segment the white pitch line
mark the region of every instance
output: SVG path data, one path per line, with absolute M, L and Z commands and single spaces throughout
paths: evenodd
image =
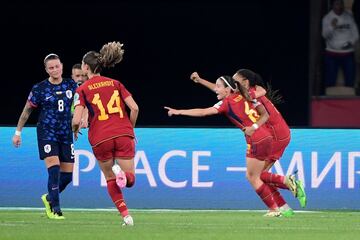
M 199 212 L 197 213 L 206 212 L 266 212 L 267 210 L 247 210 L 225 209 L 129 209 L 130 211 L 137 212 L 162 213 L 166 212 L 170 213 L 189 212 Z M 62 208 L 62 210 L 66 211 L 83 212 L 117 212 L 117 208 Z M 22 207 L 0 207 L 0 211 L 44 211 L 44 208 Z M 322 211 L 310 211 L 298 210 L 294 210 L 295 212 L 308 213 L 322 213 Z M 355 213 L 359 213 L 360 215 L 360 212 L 352 212 Z

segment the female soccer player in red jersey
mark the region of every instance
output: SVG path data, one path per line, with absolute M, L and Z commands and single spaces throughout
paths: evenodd
M 78 88 L 74 97 L 75 110 L 72 123 L 76 140 L 81 120 L 82 112 L 87 106 L 89 114 L 89 133 L 88 138 L 93 150 L 93 152 L 106 179 L 108 192 L 117 208 L 124 220 L 123 225 L 134 225 L 133 219 L 129 214 L 121 189 L 124 187 L 132 187 L 135 182 L 135 178 L 134 155 L 135 155 L 134 130 L 139 111 L 138 106 L 131 95 L 121 82 L 100 75 L 103 68 L 113 67 L 122 60 L 124 52 L 122 48 L 123 45 L 118 42 L 111 42 L 104 45 L 99 52 L 91 51 L 85 54 L 82 61 L 82 71 L 87 74 L 89 79 Z M 125 106 L 130 109 L 130 116 L 128 116 Z M 112 169 L 114 165 L 117 170 L 116 175 Z
M 249 92 L 252 99 L 256 99 L 262 103 L 269 114 L 269 119 L 266 123 L 274 137 L 272 148 L 272 152 L 268 162 L 267 160 L 263 172 L 261 175 L 262 180 L 267 183 L 274 190 L 274 198 L 283 216 L 292 216 L 293 212 L 281 195 L 277 190 L 277 187 L 281 188 L 288 189 L 297 197 L 302 207 L 305 207 L 306 203 L 306 197 L 303 186 L 300 180 L 295 180 L 294 176 L 292 175 L 288 177 L 270 173 L 269 170 L 273 165 L 275 161 L 280 159 L 290 141 L 290 130 L 287 124 L 279 112 L 268 98 L 265 97 L 266 91 L 262 86 L 263 85 L 261 76 L 247 69 L 241 69 L 234 74 L 233 78 L 244 86 Z M 190 77 L 194 82 L 199 83 L 213 91 L 214 91 L 215 84 L 208 81 L 200 77 L 198 73 L 194 72 Z M 274 212 L 270 211 L 266 216 L 278 216 L 280 212 Z
M 266 91 L 261 87 L 262 83 L 262 79 L 260 75 L 250 70 L 246 69 L 240 69 L 233 76 L 234 80 L 238 81 L 248 90 L 250 95 L 252 99 L 256 99 L 262 103 L 267 110 L 269 114 L 269 119 L 267 123 L 271 130 L 273 134 L 274 138 L 272 158 L 273 161 L 279 160 L 290 141 L 290 129 L 286 122 L 280 113 L 269 99 L 265 95 Z M 262 89 L 263 93 L 259 94 L 256 93 L 256 89 Z
M 244 131 L 247 144 L 248 147 L 246 155 L 247 172 L 246 175 L 248 180 L 259 196 L 268 208 L 275 211 L 278 207 L 273 197 L 273 190 L 269 186 L 269 185 L 263 182 L 260 176 L 266 164 L 265 160 L 269 160 L 269 156 L 271 156 L 272 136 L 268 129 L 264 125 L 268 118 L 268 114 L 265 109 L 261 104 L 249 102 L 250 99 L 245 89 L 237 82 L 232 78 L 228 76 L 223 76 L 217 79 L 214 89 L 217 95 L 219 102 L 212 107 L 206 108 L 179 110 L 168 107 L 164 108 L 168 110 L 168 116 L 177 115 L 181 115 L 197 117 L 201 117 L 218 114 L 223 114 L 227 116 L 232 123 Z
M 261 176 L 262 180 L 278 188 L 288 189 L 293 192 L 294 196 L 297 197 L 302 208 L 306 206 L 306 197 L 303 185 L 300 180 L 296 180 L 294 175 L 290 176 L 291 180 L 296 183 L 296 189 L 290 189 L 283 183 L 286 181 L 285 176 L 270 173 L 269 171 L 275 162 L 281 158 L 290 141 L 290 129 L 281 114 L 269 99 L 265 96 L 262 79 L 260 75 L 248 69 L 240 69 L 234 74 L 233 78 L 238 81 L 248 90 L 251 97 L 261 102 L 267 110 L 269 114 L 269 119 L 266 124 L 270 129 L 274 138 L 272 155 L 270 161 L 269 160 Z M 276 194 L 279 201 L 279 205 L 285 209 L 289 209 L 285 201 L 279 193 Z M 256 92 L 257 89 L 263 92 L 258 95 Z M 292 211 L 287 211 L 290 215 Z

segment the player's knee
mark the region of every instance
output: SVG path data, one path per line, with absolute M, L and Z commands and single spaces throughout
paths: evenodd
M 255 180 L 259 177 L 256 177 L 256 176 L 253 172 L 249 171 L 246 172 L 246 177 L 249 182 L 252 183 L 255 181 L 257 181 Z

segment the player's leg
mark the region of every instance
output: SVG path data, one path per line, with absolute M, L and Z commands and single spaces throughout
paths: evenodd
M 59 191 L 60 193 L 67 187 L 70 182 L 71 184 L 73 174 L 74 158 L 74 146 L 71 142 L 71 144 L 60 144 L 59 148 L 60 148 L 59 154 L 60 166 L 60 174 Z
M 304 186 L 301 180 L 296 179 L 295 175 L 285 176 L 269 173 L 271 172 L 263 172 L 261 175 L 261 179 L 265 182 L 271 185 L 285 189 L 287 189 L 291 191 L 293 195 L 297 198 L 299 202 L 301 207 L 305 207 L 307 203 L 307 200 L 305 191 Z
M 273 185 L 280 188 L 290 190 L 292 193 L 298 200 L 301 206 L 301 207 L 305 207 L 307 202 L 306 195 L 304 189 L 303 183 L 300 180 L 296 179 L 295 175 L 286 176 L 270 173 L 272 172 L 268 172 L 275 162 L 276 161 L 269 161 L 265 166 L 264 170 L 261 175 L 262 180 L 270 185 Z M 283 146 L 285 146 L 284 148 L 278 148 L 279 150 L 272 156 L 276 158 L 274 159 L 279 159 L 282 155 L 285 149 L 285 147 L 288 145 L 288 141 L 289 140 L 285 139 Z M 288 205 L 284 205 L 286 210 Z
M 261 179 L 265 182 L 276 186 L 276 187 L 290 190 L 294 195 L 296 192 L 296 186 L 295 181 L 288 176 L 285 176 L 269 172 L 270 169 L 277 160 L 280 159 L 290 141 L 290 135 L 287 139 L 273 141 L 272 146 L 271 161 L 267 161 L 262 174 L 261 175 Z
M 58 156 L 51 156 L 45 158 L 45 163 L 48 170 L 48 195 L 47 200 L 51 203 L 52 211 L 52 215 L 47 213 L 48 217 L 51 219 L 64 219 L 64 218 L 61 211 L 60 204 L 59 192 L 60 170 L 60 162 Z
M 267 183 L 273 193 L 274 202 L 275 201 L 279 208 L 279 212 L 281 212 L 283 216 L 289 217 L 293 215 L 294 215 L 294 213 L 290 206 L 287 203 L 283 197 L 278 190 L 277 187 L 271 184 Z M 274 164 L 276 162 L 272 161 L 265 161 L 264 170 L 266 172 L 268 172 Z M 264 216 L 272 216 L 274 215 L 271 210 Z M 261 177 L 263 173 L 259 176 Z M 267 182 L 263 180 L 265 183 Z
M 50 177 L 49 168 L 47 168 L 49 174 L 47 187 L 48 191 L 48 193 L 43 194 L 41 197 L 41 199 L 45 207 L 46 214 L 48 218 L 51 218 L 53 216 L 51 202 L 50 196 L 49 194 L 51 190 L 51 186 Z M 51 146 L 51 142 L 40 140 L 38 138 L 38 147 L 40 159 L 43 160 L 47 157 L 49 157 L 49 155 L 53 150 L 53 148 Z
M 129 188 L 133 187 L 135 183 L 135 179 L 134 162 L 134 158 L 116 158 L 116 163 L 117 161 L 118 166 L 120 166 L 119 171 L 117 171 L 116 178 L 117 183 L 120 188 L 126 187 Z
M 39 140 L 38 144 L 40 159 L 44 160 L 48 173 L 48 182 L 47 186 L 48 190 L 48 194 L 44 194 L 41 198 L 45 206 L 46 213 L 49 219 L 54 219 L 64 219 L 61 212 L 59 200 L 59 181 L 60 169 L 59 152 L 59 148 L 57 143 L 52 141 Z M 59 218 L 56 218 L 60 215 Z
M 247 157 L 246 160 L 247 168 L 246 177 L 261 199 L 269 209 L 274 210 L 276 210 L 278 207 L 273 197 L 273 193 L 274 193 L 272 189 L 260 179 L 260 175 L 264 168 L 264 161 L 259 161 L 259 160 L 255 158 Z
M 293 194 L 295 197 L 297 189 L 295 181 L 293 177 L 291 176 L 285 176 L 277 174 L 273 174 L 273 173 L 267 171 L 263 171 L 260 177 L 261 177 L 262 181 L 273 185 L 280 188 L 290 190 Z
M 134 140 L 132 137 L 124 136 L 123 137 L 119 137 L 115 139 L 114 138 L 115 146 L 115 156 L 116 162 L 120 167 L 120 172 L 119 170 L 117 175 L 116 173 L 117 181 L 119 187 L 125 187 L 125 186 L 129 188 L 135 185 L 135 168 L 134 163 L 135 145 Z
M 68 184 L 70 184 L 72 180 L 73 170 L 73 163 L 61 162 L 60 165 L 60 174 L 59 191 L 60 193 L 65 190 L 66 186 L 67 188 Z
M 289 189 L 292 193 L 298 200 L 301 206 L 301 207 L 305 207 L 307 202 L 306 195 L 305 193 L 303 184 L 301 180 L 296 179 L 296 176 L 293 174 L 289 176 L 284 176 L 284 178 L 283 179 L 277 178 L 272 177 L 273 180 L 277 181 L 276 185 L 281 185 L 279 182 L 280 180 L 283 183 L 282 188 Z M 276 143 L 278 146 L 277 150 L 278 149 L 275 153 L 275 159 L 280 159 L 290 141 L 290 135 L 289 137 L 282 140 L 277 141 Z M 267 181 L 264 179 L 269 179 L 269 173 L 267 172 L 263 174 L 268 176 L 263 176 L 263 181 Z
M 108 192 L 112 200 L 125 221 L 125 218 L 128 218 L 128 210 L 121 190 L 118 186 L 116 182 L 116 178 L 113 172 L 112 168 L 114 164 L 114 148 L 115 146 L 114 139 L 110 139 L 110 140 L 103 142 L 97 146 L 93 147 L 94 154 L 98 161 L 100 168 L 104 175 L 107 182 L 107 186 Z
M 135 148 L 135 142 L 133 138 L 128 136 L 119 137 L 114 139 L 115 147 L 115 153 L 114 153 L 117 165 L 120 166 L 120 172 L 116 175 L 116 179 L 118 186 L 125 186 L 129 188 L 135 185 L 135 166 L 134 162 Z M 124 217 L 124 221 L 123 225 L 133 226 L 134 222 L 130 214 Z
M 127 216 L 129 215 L 127 207 L 121 190 L 118 186 L 116 182 L 115 174 L 113 173 L 112 168 L 114 162 L 112 158 L 107 160 L 101 161 L 99 160 L 98 162 L 107 182 L 107 186 L 108 192 L 113 202 L 120 213 L 124 220 L 128 218 Z
M 265 168 L 266 161 L 261 161 L 258 159 L 264 160 L 268 159 L 271 155 L 273 138 L 270 136 L 265 138 L 258 142 L 248 142 L 248 147 L 247 151 L 246 158 L 247 169 L 246 176 L 248 180 L 259 196 L 265 204 L 270 210 L 277 210 L 278 207 L 273 197 L 274 189 L 271 188 L 265 183 L 261 180 L 260 176 L 262 172 Z
M 264 169 L 263 170 L 260 176 L 261 180 L 266 183 L 273 185 L 280 188 L 287 189 L 295 193 L 296 191 L 296 185 L 293 179 L 289 176 L 285 176 L 277 174 L 274 174 L 270 172 L 269 171 L 273 165 L 274 165 L 275 161 L 265 161 Z

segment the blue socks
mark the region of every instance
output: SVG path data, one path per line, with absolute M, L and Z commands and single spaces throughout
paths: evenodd
M 55 165 L 48 168 L 48 195 L 51 201 L 51 205 L 54 212 L 60 212 L 59 193 L 59 189 L 60 171 L 60 167 L 59 165 Z
M 61 212 L 60 208 L 59 193 L 63 191 L 66 187 L 72 180 L 72 172 L 60 172 L 60 165 L 56 165 L 49 168 L 48 169 L 48 192 L 47 199 L 50 203 L 51 201 L 51 206 L 54 212 Z
M 60 172 L 60 177 L 59 190 L 60 194 L 72 180 L 72 172 Z

